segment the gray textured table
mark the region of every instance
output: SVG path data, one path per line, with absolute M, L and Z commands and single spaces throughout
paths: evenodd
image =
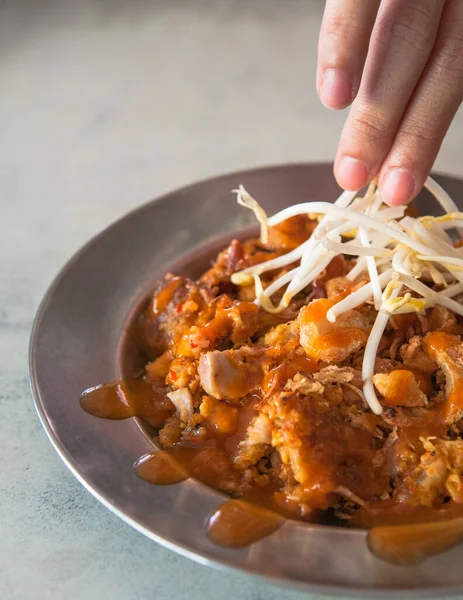
M 308 596 L 263 584 L 248 577 L 220 573 L 195 564 L 164 549 L 140 535 L 106 510 L 71 476 L 49 444 L 32 407 L 27 380 L 27 346 L 33 316 L 46 287 L 67 258 L 93 234 L 130 209 L 160 193 L 199 178 L 244 167 L 291 161 L 332 159 L 344 115 L 328 113 L 319 103 L 314 92 L 315 53 L 322 1 L 170 0 L 158 1 L 100 0 L 1 0 L 0 5 L 0 198 L 2 231 L 0 237 L 0 440 L 0 597 L 5 600 L 48 599 L 54 600 L 111 598 L 117 600 L 228 598 L 231 589 L 242 600 L 293 600 Z M 463 117 L 458 115 L 436 165 L 442 170 L 462 175 L 463 169 L 461 137 Z

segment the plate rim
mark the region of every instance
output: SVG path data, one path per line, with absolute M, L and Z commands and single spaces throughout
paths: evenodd
M 251 576 L 265 583 L 271 583 L 281 588 L 290 588 L 310 593 L 344 597 L 355 594 L 360 598 L 369 598 L 402 597 L 405 593 L 409 598 L 442 597 L 463 592 L 463 585 L 437 585 L 424 588 L 396 587 L 392 589 L 349 586 L 344 590 L 338 585 L 312 583 L 292 578 L 260 573 L 251 567 L 244 568 L 230 563 L 225 559 L 207 557 L 181 543 L 173 542 L 143 525 L 115 505 L 82 476 L 52 428 L 42 404 L 37 382 L 37 373 L 35 361 L 37 349 L 37 339 L 40 326 L 54 292 L 73 265 L 85 254 L 90 247 L 114 228 L 133 215 L 144 211 L 159 203 L 199 185 L 205 185 L 235 176 L 262 173 L 290 168 L 319 167 L 325 168 L 333 165 L 332 161 L 318 161 L 312 162 L 297 161 L 286 163 L 279 163 L 235 170 L 206 177 L 167 191 L 130 209 L 95 233 L 67 259 L 49 284 L 36 310 L 31 329 L 28 351 L 28 366 L 29 386 L 34 406 L 42 426 L 50 442 L 60 458 L 73 475 L 85 489 L 115 515 L 135 530 L 164 547 L 199 564 L 227 572 Z M 431 176 L 444 177 L 463 180 L 457 175 L 440 171 L 433 171 Z M 351 529 L 348 533 L 363 532 L 359 529 Z

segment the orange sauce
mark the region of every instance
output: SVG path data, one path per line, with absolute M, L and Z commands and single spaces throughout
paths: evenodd
M 247 546 L 274 532 L 283 525 L 284 519 L 279 515 L 266 509 L 241 500 L 229 500 L 220 506 L 209 519 L 207 527 L 207 533 L 209 538 L 218 545 L 235 548 L 239 548 Z
M 269 229 L 269 246 L 278 248 L 286 252 L 295 248 L 308 239 L 318 222 L 310 219 L 305 215 L 296 215 Z
M 301 343 L 307 355 L 315 361 L 320 360 L 327 360 L 327 352 L 331 354 L 347 349 L 353 344 L 360 343 L 366 343 L 369 335 L 369 331 L 358 327 L 340 326 L 336 323 L 332 323 L 326 318 L 326 314 L 331 307 L 336 303 L 333 300 L 321 298 L 306 306 L 301 309 L 299 317 L 301 328 Z
M 158 452 L 147 454 L 138 459 L 134 465 L 135 471 L 138 477 L 151 484 L 160 485 L 169 485 L 181 482 L 188 478 L 189 474 L 183 466 L 169 453 L 165 451 L 158 451 Z
M 236 468 L 233 459 L 260 402 L 299 373 L 312 373 L 318 370 L 318 360 L 326 350 L 349 348 L 351 343 L 368 339 L 368 330 L 329 323 L 325 314 L 335 301 L 320 299 L 300 310 L 300 322 L 308 331 L 306 343 L 302 342 L 306 355 L 300 356 L 295 353 L 299 339 L 292 348 L 289 341 L 265 350 L 267 356 L 275 362 L 265 362 L 256 354 L 240 364 L 232 378 L 235 389 L 227 402 L 212 399 L 210 410 L 199 415 L 200 427 L 186 431 L 182 441 L 170 449 L 147 454 L 136 461 L 133 468 L 138 477 L 154 485 L 172 485 L 193 477 L 214 488 L 243 494 L 240 500 L 233 499 L 222 504 L 209 519 L 206 532 L 213 542 L 227 547 L 238 548 L 251 544 L 279 529 L 285 523 L 285 517 L 303 519 L 300 502 L 289 500 L 278 482 L 268 480 L 266 473 L 268 457 L 262 457 L 262 468 L 251 484 L 245 473 Z M 83 393 L 80 400 L 82 408 L 92 415 L 112 419 L 142 418 L 156 429 L 163 427 L 167 418 L 175 412 L 175 407 L 165 396 L 165 388 L 155 383 L 176 374 L 172 361 L 195 357 L 203 350 L 223 349 L 250 340 L 266 320 L 281 318 L 262 314 L 253 302 L 234 303 L 225 294 L 205 304 L 204 309 L 160 349 L 155 348 L 156 327 L 150 340 L 153 362 L 146 367 L 146 372 L 153 382 L 142 379 L 127 379 L 92 388 Z M 356 510 L 348 526 L 370 528 L 368 544 L 374 554 L 395 564 L 413 564 L 432 554 L 445 550 L 463 538 L 463 506 L 452 500 L 437 508 L 418 507 L 407 504 L 404 491 L 402 502 L 383 500 Z M 378 448 L 370 433 L 359 428 L 345 431 L 342 443 L 337 443 L 343 430 L 331 430 L 329 425 L 319 428 L 313 437 L 321 436 L 318 464 L 315 460 L 309 473 L 300 483 L 311 499 L 305 504 L 314 510 L 310 515 L 311 522 L 330 505 L 343 464 L 335 455 L 346 456 L 345 448 L 349 448 L 348 460 L 355 463 L 355 478 L 347 488 L 355 491 L 356 480 L 366 471 L 368 479 L 363 482 L 367 498 L 378 498 L 384 488 L 379 475 L 370 468 Z M 446 434 L 445 411 L 463 408 L 463 378 L 456 378 L 447 402 L 429 411 L 410 427 L 401 427 L 387 457 L 392 468 L 383 475 L 388 482 L 398 455 L 407 457 L 407 450 L 421 443 L 420 437 L 442 436 Z M 432 377 L 418 370 L 395 370 L 394 395 L 389 404 L 400 405 L 400 401 L 409 391 L 413 373 L 421 390 L 429 396 L 433 391 Z M 177 291 L 187 280 L 182 277 L 174 277 L 168 281 L 146 312 L 147 322 L 152 325 L 173 300 Z M 293 230 L 296 226 L 301 240 L 307 239 L 312 224 L 305 217 L 273 230 L 280 247 L 288 249 L 300 243 Z M 439 353 L 460 342 L 460 337 L 433 331 L 426 339 L 428 353 L 437 363 Z M 330 263 L 320 281 L 345 274 L 345 259 L 341 256 Z M 416 319 L 415 315 L 400 315 L 392 318 L 394 328 L 408 328 Z M 189 310 L 198 311 L 202 304 L 190 298 L 186 303 L 179 303 L 175 311 L 185 316 Z M 337 300 L 349 293 L 352 284 L 346 282 Z M 256 380 L 255 388 L 248 388 L 249 379 Z M 250 389 L 257 392 L 243 399 Z M 340 463 L 335 472 L 329 465 Z M 262 261 L 271 256 L 262 252 Z
M 312 356 L 317 358 L 320 353 L 324 351 L 328 351 L 334 347 L 337 348 L 348 348 L 352 343 L 357 342 L 366 343 L 370 332 L 354 327 L 338 327 L 329 332 L 319 336 L 312 348 Z
M 368 544 L 372 553 L 386 561 L 401 565 L 410 565 L 419 563 L 429 556 L 446 551 L 455 545 L 463 539 L 463 517 L 439 522 L 434 522 L 375 527 L 368 532 Z
M 429 334 L 425 340 L 428 352 L 431 358 L 440 365 L 440 354 L 445 353 L 447 350 L 460 344 L 462 339 L 458 336 L 438 331 L 434 331 Z M 444 412 L 447 415 L 453 420 L 455 415 L 459 413 L 463 408 L 463 376 L 459 374 L 455 374 L 452 378 L 451 389 L 447 391 L 448 397 L 445 403 Z M 463 365 L 460 371 L 463 372 Z
M 142 418 L 155 428 L 161 428 L 168 416 L 174 412 L 174 406 L 161 392 L 156 390 L 153 384 L 143 379 L 125 379 L 91 388 L 82 393 L 80 400 L 81 407 L 91 415 L 103 418 L 118 420 L 136 416 Z

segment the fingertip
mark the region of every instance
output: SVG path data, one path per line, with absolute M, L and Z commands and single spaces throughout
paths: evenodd
M 321 101 L 325 107 L 335 110 L 340 110 L 345 108 L 352 103 L 354 96 L 354 89 L 352 77 L 346 72 L 339 69 L 329 68 L 323 73 L 317 90 Z
M 399 206 L 409 203 L 415 197 L 417 184 L 416 177 L 414 173 L 409 169 L 396 167 L 388 169 L 380 178 L 378 187 L 381 195 L 384 202 L 391 206 Z
M 360 189 L 366 185 L 370 178 L 370 174 L 368 166 L 361 160 L 348 156 L 342 156 L 335 162 L 335 176 L 338 183 L 343 189 L 355 191 Z

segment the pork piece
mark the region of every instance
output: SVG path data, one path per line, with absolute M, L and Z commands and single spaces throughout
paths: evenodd
M 431 506 L 437 501 L 441 502 L 450 495 L 455 502 L 463 503 L 463 482 L 462 478 L 463 468 L 463 440 L 447 440 L 431 438 L 427 439 L 421 437 L 421 442 L 424 452 L 420 455 L 419 463 L 404 479 L 397 491 L 397 499 L 416 505 Z
M 423 338 L 420 336 L 413 336 L 408 343 L 401 346 L 399 353 L 405 366 L 426 373 L 434 373 L 437 369 L 437 365 L 428 355 L 423 346 Z
M 326 319 L 326 312 L 335 304 L 331 301 L 323 298 L 314 301 L 302 308 L 299 315 L 300 337 L 300 342 L 307 355 L 315 360 L 320 360 L 332 364 L 339 363 L 345 360 L 352 354 L 365 346 L 369 333 L 369 324 L 363 315 L 354 309 L 339 316 L 334 324 Z
M 201 356 L 198 369 L 201 386 L 208 394 L 218 399 L 238 400 L 244 397 L 260 384 L 263 376 L 262 369 L 253 349 L 244 347 L 237 350 L 217 351 L 209 352 Z
M 427 351 L 432 360 L 434 360 L 442 370 L 445 376 L 445 391 L 446 399 L 444 407 L 444 418 L 446 423 L 451 424 L 463 418 L 463 344 L 459 336 L 453 335 L 438 331 L 428 333 L 425 339 L 425 343 Z
M 364 430 L 356 428 L 342 415 L 337 406 L 330 403 L 325 396 L 315 394 L 308 396 L 284 392 L 275 395 L 265 408 L 273 423 L 272 444 L 278 451 L 284 464 L 291 468 L 292 476 L 298 485 L 296 494 L 299 502 L 307 506 L 306 510 L 323 509 L 337 502 L 337 489 L 342 486 L 367 501 L 384 493 L 389 488 L 389 480 L 384 471 L 373 464 L 376 453 L 374 436 Z
M 257 463 L 266 453 L 270 445 L 272 438 L 272 422 L 266 414 L 261 411 L 251 422 L 247 430 L 245 439 L 239 443 L 237 452 L 234 460 L 235 466 L 239 469 L 244 469 Z
M 449 473 L 451 466 L 446 453 L 439 450 L 431 443 L 423 442 L 425 452 L 421 455 L 419 465 L 408 474 L 398 488 L 395 496 L 398 500 L 412 505 L 431 506 L 438 500 L 443 500 L 446 493 L 445 483 Z
M 414 374 L 410 371 L 401 369 L 396 369 L 387 374 L 383 374 L 379 373 L 373 376 L 373 384 L 382 397 L 381 405 L 386 406 L 404 406 L 409 407 L 426 406 L 427 402 L 426 395 L 420 390 Z
M 185 387 L 174 391 L 167 393 L 167 396 L 175 406 L 177 414 L 179 415 L 180 419 L 183 423 L 187 423 L 193 415 L 194 408 L 193 403 L 193 399 L 189 389 Z

